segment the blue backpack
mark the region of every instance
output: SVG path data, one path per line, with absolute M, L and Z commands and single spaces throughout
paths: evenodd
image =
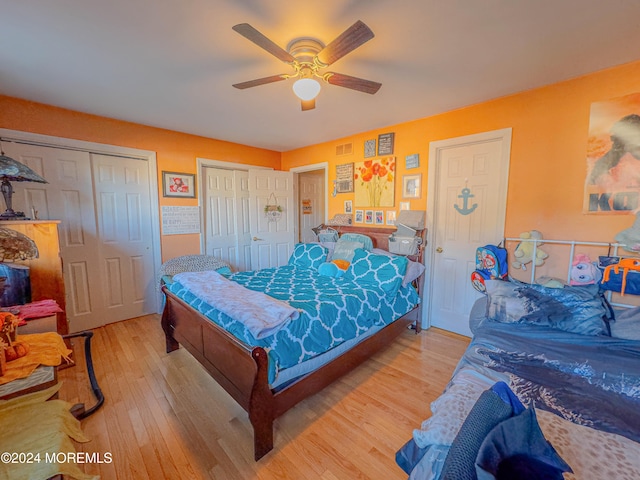
M 507 251 L 504 247 L 489 244 L 482 247 L 478 247 L 476 251 L 476 270 L 471 275 L 471 281 L 474 288 L 482 293 L 486 293 L 485 280 L 490 279 L 506 279 L 508 272 Z

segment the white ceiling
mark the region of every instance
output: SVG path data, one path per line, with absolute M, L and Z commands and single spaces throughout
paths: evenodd
M 468 105 L 563 80 L 640 58 L 640 0 L 22 0 L 0 0 L 0 93 L 83 112 L 279 151 L 285 151 L 429 116 Z M 288 80 L 244 90 L 233 89 L 231 84 L 291 71 L 289 67 L 232 30 L 233 25 L 247 22 L 284 49 L 293 38 L 311 36 L 328 43 L 359 19 L 372 29 L 376 37 L 330 66 L 332 71 L 380 82 L 383 86 L 375 96 L 326 84 L 318 97 L 315 110 L 302 112 Z

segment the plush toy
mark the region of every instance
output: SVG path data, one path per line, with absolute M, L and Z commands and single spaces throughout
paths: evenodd
M 523 241 L 518 244 L 514 252 L 515 259 L 512 263 L 513 268 L 526 270 L 526 265 L 534 260 L 534 243 L 531 241 Z M 536 243 L 535 264 L 537 266 L 541 266 L 549 255 L 540 248 L 543 242 L 539 241 Z M 541 240 L 542 236 L 541 232 L 534 230 L 530 230 L 532 231 L 520 233 L 519 237 L 524 240 Z
M 586 254 L 576 254 L 574 257 L 570 273 L 570 285 L 575 286 L 595 284 L 595 283 L 599 282 L 602 275 L 600 271 L 595 264 L 591 262 L 590 257 Z

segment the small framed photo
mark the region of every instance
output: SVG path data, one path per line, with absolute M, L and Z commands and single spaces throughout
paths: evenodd
M 191 174 L 174 172 L 162 171 L 163 195 L 165 197 L 172 197 L 195 198 L 196 196 L 195 174 Z
M 403 210 L 410 210 L 410 202 L 400 202 L 399 204 L 401 212 Z
M 344 201 L 344 213 L 347 214 L 352 214 L 353 212 L 352 204 L 352 200 L 348 200 Z
M 371 140 L 366 140 L 364 143 L 364 158 L 376 157 L 376 140 L 374 139 L 369 139 Z
M 384 211 L 380 210 L 381 211 L 375 211 L 375 224 L 378 225 L 384 224 Z
M 355 223 L 364 223 L 364 211 L 362 210 L 356 210 L 355 213 Z
M 373 222 L 374 214 L 372 210 L 366 210 L 365 213 L 365 224 L 373 224 Z
M 396 219 L 396 212 L 395 210 L 391 210 L 386 212 L 386 224 L 389 225 L 395 225 Z
M 402 198 L 420 198 L 421 194 L 421 174 L 414 174 L 410 175 L 403 175 L 403 181 Z

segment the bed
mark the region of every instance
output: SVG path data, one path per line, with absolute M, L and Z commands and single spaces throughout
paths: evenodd
M 470 314 L 470 325 L 473 337 L 443 394 L 430 405 L 432 415 L 416 426 L 411 438 L 397 452 L 396 461 L 412 480 L 440 479 L 510 478 L 499 473 L 509 459 L 518 458 L 519 468 L 527 468 L 530 476 L 512 474 L 511 478 L 640 479 L 640 307 L 612 308 L 598 284 L 554 288 L 512 280 L 490 280 L 486 281 L 487 295 L 476 302 Z M 536 468 L 551 469 L 544 474 L 536 473 Z
M 316 393 L 387 345 L 408 328 L 414 327 L 419 316 L 420 297 L 417 287 L 421 281 L 423 269 L 409 277 L 406 267 L 409 263 L 422 264 L 387 252 L 388 229 L 359 229 L 350 227 L 341 233 L 341 238 L 366 235 L 369 245 L 355 249 L 350 268 L 340 277 L 318 274 L 318 268 L 326 263 L 322 256 L 323 244 L 298 244 L 287 266 L 253 272 L 204 272 L 206 280 L 199 280 L 200 274 L 185 272 L 166 280 L 162 288 L 166 298 L 162 321 L 168 353 L 183 345 L 209 373 L 247 412 L 254 431 L 254 455 L 256 462 L 273 448 L 273 421 L 302 400 Z M 276 310 L 284 304 L 294 311 L 288 320 L 274 323 L 250 312 L 230 315 L 231 297 L 249 309 L 263 301 Z M 213 281 L 227 292 L 216 299 L 205 297 L 198 287 Z M 196 280 L 195 285 L 184 285 L 191 280 Z M 250 321 L 239 321 L 246 316 Z

